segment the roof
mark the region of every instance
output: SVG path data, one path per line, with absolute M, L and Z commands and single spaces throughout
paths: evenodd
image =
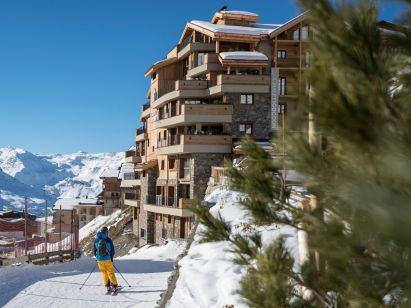
M 272 38 L 275 36 L 280 34 L 289 28 L 299 23 L 308 18 L 309 12 L 310 11 L 306 11 L 292 19 L 280 26 L 270 33 L 270 38 Z
M 119 169 L 106 169 L 101 173 L 100 178 L 117 178 L 119 174 Z
M 76 205 L 80 205 L 85 206 L 89 205 L 90 206 L 95 206 L 100 204 L 100 202 L 98 199 L 90 198 L 59 198 L 54 205 L 53 210 L 73 210 Z
M 246 35 L 253 35 L 257 36 L 265 35 L 269 35 L 273 30 L 272 28 L 252 27 L 248 27 L 228 25 L 222 25 L 214 24 L 210 22 L 197 20 L 193 20 L 188 23 L 188 25 L 192 25 L 200 27 L 210 31 L 214 33 L 235 34 Z
M 262 53 L 258 52 L 244 51 L 235 51 L 233 52 L 222 52 L 218 55 L 224 60 L 240 60 L 259 61 L 268 61 L 268 57 Z
M 250 16 L 259 17 L 259 15 L 255 13 L 251 12 L 243 11 L 235 11 L 237 10 L 232 11 L 224 10 L 225 11 L 220 11 L 220 13 L 224 14 L 241 15 L 245 15 Z
M 172 58 L 168 58 L 155 62 L 145 73 L 146 78 L 149 74 L 150 75 L 160 68 L 176 62 L 178 61 L 177 57 L 170 57 Z
M 120 171 L 118 175 L 118 179 L 123 179 L 124 173 L 133 172 L 134 172 L 134 164 L 132 163 L 123 163 L 121 166 Z

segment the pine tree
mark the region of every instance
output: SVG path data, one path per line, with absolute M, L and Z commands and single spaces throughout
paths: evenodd
M 287 168 L 295 170 L 304 175 L 304 185 L 317 199 L 316 207 L 309 211 L 291 206 L 289 200 L 290 191 L 284 184 L 278 163 L 249 139 L 243 141 L 244 151 L 249 156 L 242 171 L 231 167 L 230 174 L 234 189 L 244 192 L 249 196 L 243 203 L 257 225 L 282 224 L 304 229 L 308 234 L 311 257 L 298 274 L 292 270 L 294 261 L 284 245 L 284 239 L 280 238 L 263 248 L 259 234 L 247 237 L 232 233 L 229 225 L 219 217 L 215 218 L 203 207 L 197 205 L 194 210 L 201 222 L 207 227 L 203 234 L 204 241 L 230 240 L 238 263 L 249 269 L 241 284 L 239 292 L 250 307 L 405 307 L 411 305 L 411 104 L 411 72 L 410 68 L 411 46 L 411 10 L 405 15 L 402 26 L 383 34 L 378 26 L 378 9 L 373 1 L 345 2 L 339 6 L 326 0 L 301 0 L 301 6 L 310 11 L 310 18 L 315 28 L 311 45 L 312 65 L 306 77 L 312 88 L 312 95 L 300 98 L 300 104 L 313 115 L 317 134 L 327 140 L 326 147 L 312 146 L 305 136 L 287 136 Z M 311 291 L 312 297 L 304 297 L 298 290 L 302 286 Z

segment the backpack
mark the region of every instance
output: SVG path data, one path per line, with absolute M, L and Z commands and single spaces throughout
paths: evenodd
M 98 256 L 103 257 L 108 255 L 109 253 L 107 246 L 106 240 L 104 239 L 100 239 L 98 243 L 97 254 Z

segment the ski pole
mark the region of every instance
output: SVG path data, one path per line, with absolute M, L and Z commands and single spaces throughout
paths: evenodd
M 92 270 L 89 274 L 88 276 L 84 282 L 81 286 L 80 289 L 80 291 L 85 284 L 91 275 L 94 271 L 97 266 L 97 262 L 96 262 Z
M 117 268 L 114 264 L 113 262 L 114 269 L 115 268 L 122 278 L 128 285 L 130 288 L 131 286 L 127 281 L 122 274 Z

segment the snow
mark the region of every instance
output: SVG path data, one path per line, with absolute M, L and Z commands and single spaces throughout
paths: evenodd
M 200 243 L 199 233 L 204 229 L 204 225 L 199 225 L 193 242 L 186 256 L 179 261 L 180 273 L 173 295 L 166 308 L 203 307 L 222 307 L 233 304 L 235 308 L 247 307 L 236 291 L 239 287 L 239 282 L 246 273 L 244 268 L 233 263 L 233 255 L 228 252 L 231 247 L 230 242 Z M 278 226 L 274 225 L 259 227 L 252 225 L 248 211 L 239 203 L 247 196 L 241 193 L 222 189 L 217 189 L 205 198 L 206 202 L 217 203 L 210 210 L 213 216 L 221 215 L 232 227 L 233 232 L 244 235 L 256 231 L 262 235 L 263 244 L 267 245 L 281 234 L 286 238 L 286 246 L 295 259 L 295 268 L 298 269 L 298 246 L 296 230 L 286 226 Z
M 119 218 L 121 211 L 122 210 L 118 210 L 107 216 L 97 216 L 87 224 L 81 228 L 80 227 L 79 234 L 80 241 L 92 234 L 96 234 L 100 227 L 107 224 L 107 222 L 115 220 Z
M 219 53 L 220 57 L 225 60 L 247 60 L 252 61 L 250 60 L 257 61 L 268 61 L 268 57 L 262 53 L 258 52 L 244 51 L 236 51 L 232 52 L 223 52 Z
M 124 159 L 124 152 L 116 153 L 96 153 L 96 154 L 81 152 L 70 154 L 66 154 L 40 155 L 31 153 L 21 148 L 5 147 L 7 148 L 0 148 L 0 207 L 8 207 L 14 209 L 20 209 L 24 207 L 24 197 L 28 196 L 29 212 L 38 215 L 42 215 L 44 207 L 44 200 L 48 200 L 49 204 L 55 203 L 56 197 L 72 198 L 83 197 L 95 197 L 102 189 L 102 184 L 99 177 L 104 168 L 118 168 Z
M 264 28 L 258 27 L 258 28 L 238 26 L 226 25 L 220 25 L 209 23 L 211 22 L 197 20 L 193 20 L 188 23 L 194 25 L 195 25 L 216 33 L 236 34 L 251 35 L 268 35 L 274 30 L 270 28 Z
M 227 11 L 226 10 L 218 12 L 224 14 L 242 15 L 250 16 L 259 17 L 259 15 L 255 13 L 244 11 Z
M 132 163 L 123 163 L 121 166 L 118 176 L 118 179 L 123 179 L 124 173 L 127 173 L 134 172 L 134 164 Z
M 76 205 L 91 205 L 95 206 L 98 205 L 98 199 L 90 198 L 59 198 L 54 205 L 53 210 L 73 210 Z
M 117 178 L 119 174 L 119 169 L 106 169 L 101 173 L 100 178 Z
M 144 247 L 138 250 L 134 250 L 128 255 L 114 260 L 114 264 L 131 286 L 129 288 L 122 277 L 116 272 L 117 281 L 125 288 L 116 296 L 106 296 L 101 276 L 98 270 L 94 270 L 84 287 L 80 291 L 80 287 L 94 267 L 95 263 L 94 258 L 84 257 L 71 262 L 57 263 L 46 266 L 27 265 L 0 267 L 0 286 L 1 290 L 0 307 L 57 307 L 61 308 L 68 307 L 108 307 L 112 308 L 119 307 L 154 307 L 167 286 L 167 279 L 173 268 L 175 257 L 184 250 L 184 242 L 170 241 L 167 245 L 159 247 Z

